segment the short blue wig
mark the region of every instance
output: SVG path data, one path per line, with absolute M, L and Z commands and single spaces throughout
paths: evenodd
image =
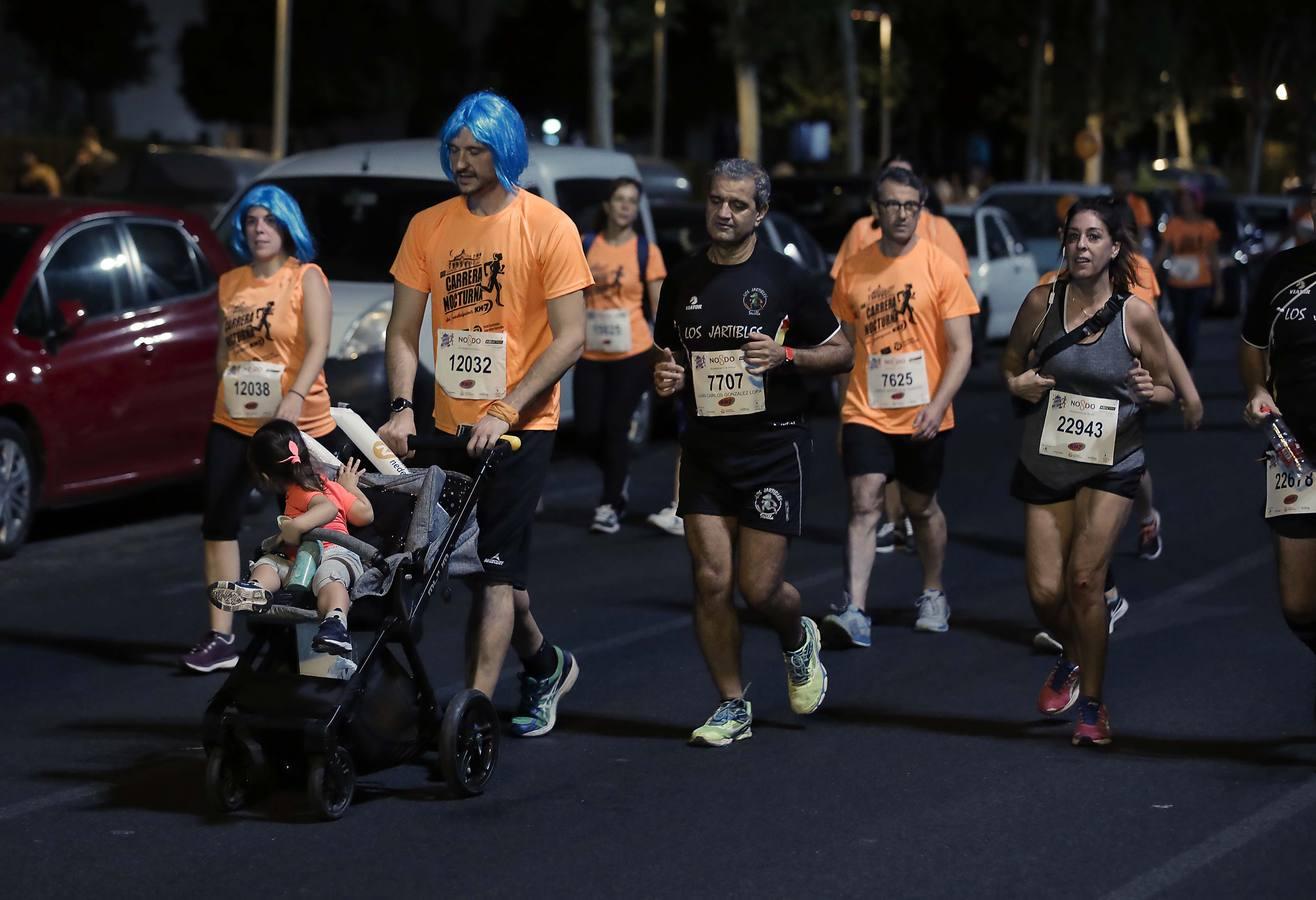
M 261 184 L 246 192 L 233 214 L 230 247 L 237 259 L 244 263 L 250 262 L 251 256 L 245 237 L 244 221 L 247 211 L 255 206 L 265 208 L 285 233 L 284 251 L 304 264 L 313 261 L 316 255 L 316 245 L 307 227 L 300 207 L 294 198 L 283 189 L 272 184 Z
M 454 177 L 446 149 L 462 128 L 467 128 L 476 140 L 490 149 L 494 158 L 495 171 L 500 182 L 507 191 L 515 191 L 519 185 L 519 179 L 528 164 L 529 154 L 525 127 L 521 115 L 510 102 L 500 95 L 487 91 L 481 91 L 468 95 L 462 99 L 441 130 L 439 138 L 441 167 L 450 180 Z

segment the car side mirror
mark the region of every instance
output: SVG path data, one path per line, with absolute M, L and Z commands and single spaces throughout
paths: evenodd
M 65 339 L 73 336 L 82 327 L 87 317 L 87 310 L 81 302 L 76 300 L 67 299 L 55 301 L 55 307 L 57 314 L 54 330 L 56 338 Z

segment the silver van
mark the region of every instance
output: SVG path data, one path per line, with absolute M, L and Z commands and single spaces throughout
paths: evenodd
M 275 183 L 297 199 L 320 249 L 317 260 L 329 279 L 334 303 L 329 357 L 324 368 L 333 401 L 348 403 L 376 428 L 386 420 L 389 397 L 383 350 L 394 285 L 389 271 L 408 223 L 417 212 L 457 195 L 457 190 L 443 173 L 436 139 L 412 139 L 351 144 L 294 155 L 264 170 L 254 184 Z M 599 149 L 533 144 L 522 184 L 567 212 L 582 232 L 590 230 L 611 181 L 620 176 L 640 178 L 634 158 L 626 154 Z M 418 423 L 426 420 L 433 397 L 433 349 L 431 319 L 428 309 L 421 332 L 420 362 L 415 391 Z M 215 222 L 215 230 L 227 247 L 231 231 L 231 215 L 240 198 L 237 194 Z M 646 199 L 642 200 L 638 227 L 654 242 L 652 216 Z M 563 380 L 562 419 L 565 424 L 573 419 L 569 375 Z

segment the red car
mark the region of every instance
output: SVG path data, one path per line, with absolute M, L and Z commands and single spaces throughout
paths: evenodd
M 14 554 L 26 538 L 35 508 L 75 504 L 199 474 L 217 379 L 215 358 L 218 335 L 217 277 L 232 264 L 204 220 L 159 207 L 13 196 L 0 198 L 0 404 L 0 559 Z

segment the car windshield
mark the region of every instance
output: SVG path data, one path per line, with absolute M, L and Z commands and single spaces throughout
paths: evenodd
M 1058 212 L 1063 195 L 1051 193 L 1015 193 L 1004 192 L 990 196 L 989 203 L 1007 211 L 1017 226 L 1021 237 L 1027 239 L 1057 239 L 1062 220 Z
M 973 257 L 978 256 L 977 239 L 973 216 L 968 215 L 956 214 L 951 214 L 947 216 L 965 247 L 968 256 Z
M 317 262 L 332 280 L 380 282 L 390 280 L 389 273 L 407 226 L 414 214 L 457 195 L 455 185 L 443 180 L 348 176 L 326 177 L 284 177 L 275 182 L 297 200 L 318 246 Z M 219 236 L 227 248 L 233 224 L 229 215 L 222 225 Z
M 0 286 L 8 286 L 17 274 L 18 270 L 40 231 L 40 227 L 35 225 L 12 223 L 0 223 Z
M 601 205 L 608 199 L 610 187 L 614 179 L 610 178 L 574 178 L 557 180 L 556 184 L 557 202 L 559 207 L 573 219 L 579 231 L 583 233 L 597 231 L 599 223 L 598 218 L 601 214 Z

